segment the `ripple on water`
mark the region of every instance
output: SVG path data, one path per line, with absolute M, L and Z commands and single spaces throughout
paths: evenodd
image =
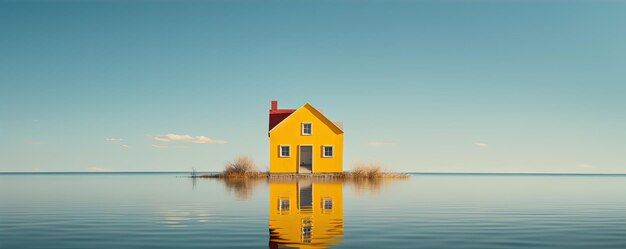
M 221 181 L 198 181 L 193 184 L 187 179 L 166 175 L 135 175 L 129 176 L 111 176 L 100 178 L 97 182 L 81 180 L 82 175 L 64 176 L 23 176 L 0 177 L 0 248 L 263 248 L 269 245 L 314 245 L 319 248 L 331 247 L 344 248 L 626 248 L 626 188 L 626 177 L 603 177 L 461 176 L 423 175 L 401 182 L 374 186 L 324 185 L 313 183 L 312 190 L 306 185 L 276 185 L 264 183 L 239 183 L 226 186 Z M 300 204 L 313 209 L 301 213 L 295 211 Z M 302 198 L 306 193 L 311 198 Z

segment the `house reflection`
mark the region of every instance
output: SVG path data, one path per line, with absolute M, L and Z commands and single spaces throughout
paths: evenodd
M 343 189 L 341 182 L 314 182 L 310 180 L 302 180 L 290 182 L 270 182 L 270 216 L 269 229 L 270 235 L 269 248 L 327 248 L 340 242 L 343 237 Z

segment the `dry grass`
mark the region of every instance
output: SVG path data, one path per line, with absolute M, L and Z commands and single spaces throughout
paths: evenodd
M 398 180 L 408 179 L 411 175 L 399 173 L 393 173 L 385 171 L 381 165 L 376 163 L 361 163 L 355 164 L 352 170 L 347 172 L 333 173 L 309 174 L 297 174 L 279 173 L 271 174 L 268 172 L 261 172 L 257 171 L 254 162 L 250 157 L 238 156 L 232 162 L 227 162 L 222 173 L 217 174 L 197 175 L 196 171 L 192 169 L 192 177 L 197 178 L 211 178 L 223 181 L 227 189 L 232 192 L 240 199 L 244 200 L 250 198 L 258 185 L 264 182 L 269 184 L 276 183 L 295 183 L 305 181 L 309 181 L 313 183 L 341 183 L 352 187 L 358 193 L 377 193 L 381 188 Z
M 376 163 L 357 163 L 349 173 L 348 171 L 345 177 L 351 179 L 366 179 L 399 178 L 407 178 L 410 176 L 407 174 L 395 173 L 389 172 L 384 170 L 380 164 Z
M 309 174 L 281 173 L 276 173 L 272 174 L 268 172 L 261 172 L 256 169 L 254 162 L 250 157 L 242 156 L 238 156 L 232 161 L 226 163 L 225 168 L 222 173 L 218 174 L 200 175 L 199 177 L 195 171 L 192 171 L 192 177 L 205 178 L 249 178 L 253 179 L 257 178 L 274 179 L 294 179 L 309 178 L 331 180 L 346 180 L 348 181 L 386 179 L 401 179 L 411 177 L 407 174 L 387 172 L 378 163 L 357 163 L 350 172 L 332 173 Z
M 199 178 L 248 178 L 252 179 L 259 178 L 267 178 L 270 172 L 262 172 L 258 171 L 252 158 L 247 156 L 237 156 L 234 160 L 226 163 L 224 169 L 221 173 L 216 174 L 196 175 L 192 170 L 192 177 Z
M 223 175 L 227 177 L 245 177 L 250 176 L 254 174 L 259 173 L 254 164 L 252 158 L 245 156 L 238 156 L 232 161 L 227 162 L 223 171 Z
M 374 163 L 362 164 L 364 163 L 359 163 L 354 167 L 350 173 L 352 177 L 357 178 L 379 178 L 383 176 L 383 172 L 382 167 L 378 164 Z
M 344 181 L 349 185 L 353 186 L 357 193 L 376 193 L 384 186 L 394 181 L 407 179 L 411 176 L 407 174 L 389 172 L 383 169 L 381 165 L 377 163 L 356 163 L 351 171 L 345 173 Z

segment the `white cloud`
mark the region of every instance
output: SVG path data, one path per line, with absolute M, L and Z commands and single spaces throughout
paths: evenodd
M 578 166 L 576 167 L 583 168 L 593 168 L 594 166 L 590 164 L 579 164 L 575 166 Z
M 390 145 L 394 145 L 396 144 L 392 142 L 378 141 L 372 141 L 365 143 L 370 146 L 381 146 Z
M 97 168 L 93 167 L 95 168 L 86 168 L 82 171 L 89 172 L 110 172 L 113 170 L 106 168 Z
M 156 145 L 150 145 L 155 148 L 164 149 L 171 148 L 170 146 Z
M 125 139 L 119 138 L 105 138 L 106 141 L 122 141 Z
M 129 145 L 125 144 L 122 144 L 124 145 L 120 145 L 125 148 L 129 148 Z
M 167 135 L 162 135 L 154 136 L 153 139 L 157 141 L 170 142 L 172 141 L 183 142 L 202 144 L 223 144 L 227 143 L 227 141 L 221 140 L 217 140 L 209 138 L 205 136 L 193 136 L 187 135 L 169 134 L 165 134 Z
M 477 147 L 485 148 L 489 146 L 489 144 L 479 142 L 475 142 L 474 145 L 479 146 Z

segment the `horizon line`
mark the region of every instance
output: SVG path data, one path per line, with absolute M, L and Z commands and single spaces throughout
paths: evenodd
M 595 175 L 618 176 L 626 176 L 626 173 L 587 173 L 565 172 L 395 172 L 393 173 L 424 175 L 460 175 Z M 137 174 L 146 173 L 181 173 L 190 174 L 190 171 L 103 171 L 99 172 L 81 171 L 0 171 L 0 174 L 104 174 L 127 173 L 133 173 Z M 196 171 L 196 173 L 219 173 L 222 171 Z

